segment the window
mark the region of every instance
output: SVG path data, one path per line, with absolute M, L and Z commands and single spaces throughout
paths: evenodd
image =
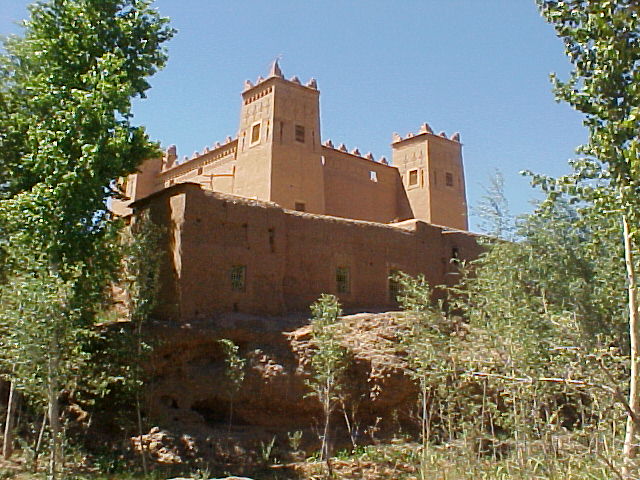
M 451 259 L 454 260 L 458 260 L 459 258 L 459 250 L 457 247 L 453 247 L 451 253 Z
M 454 185 L 453 174 L 449 172 L 446 172 L 445 177 L 445 182 L 446 186 L 451 187 Z
M 251 133 L 251 143 L 252 145 L 258 143 L 260 140 L 260 136 L 261 124 L 257 123 L 252 126 Z
M 305 212 L 306 210 L 306 206 L 304 202 L 295 202 L 295 210 L 301 212 Z
M 373 171 L 370 171 L 370 180 L 373 182 L 377 182 L 378 180 L 377 176 L 377 172 Z
M 336 285 L 337 293 L 350 293 L 350 271 L 349 267 L 337 267 L 336 272 Z
M 295 128 L 295 139 L 297 142 L 304 143 L 305 141 L 305 127 L 300 125 L 296 125 Z
M 231 267 L 231 286 L 233 291 L 245 291 L 246 269 L 246 265 L 236 265 Z
M 408 182 L 409 186 L 414 186 L 418 184 L 418 171 L 419 170 L 415 169 L 414 170 L 410 170 L 408 176 Z

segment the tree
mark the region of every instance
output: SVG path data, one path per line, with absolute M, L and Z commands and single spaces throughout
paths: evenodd
M 443 437 L 470 439 L 475 456 L 490 453 L 497 457 L 503 454 L 505 442 L 517 445 L 514 454 L 521 461 L 526 457 L 528 440 L 543 442 L 556 432 L 570 430 L 588 446 L 599 439 L 608 440 L 622 413 L 616 393 L 620 378 L 624 378 L 619 347 L 628 341 L 621 318 L 624 311 L 624 278 L 618 237 L 610 234 L 612 217 L 593 217 L 584 201 L 578 208 L 563 198 L 544 205 L 534 214 L 521 218 L 513 236 L 519 240 L 486 242 L 484 254 L 469 265 L 461 265 L 462 284 L 448 289 L 440 287 L 447 295 L 444 304 L 436 305 L 425 278 L 413 278 L 401 273 L 393 276 L 401 291 L 398 300 L 407 313 L 406 322 L 397 330 L 408 374 L 419 387 L 424 453 L 433 434 L 443 433 Z M 429 476 L 423 467 L 421 475 Z
M 451 374 L 451 349 L 456 337 L 451 333 L 455 331 L 453 323 L 443 313 L 442 305 L 434 305 L 430 286 L 422 274 L 415 278 L 399 271 L 390 278 L 399 286 L 400 293 L 397 298 L 402 309 L 408 313 L 403 329 L 398 332 L 401 346 L 406 354 L 406 373 L 419 386 L 422 453 L 421 479 L 426 479 L 427 446 L 430 440 L 432 423 L 431 419 L 434 401 L 439 389 L 448 390 L 452 389 L 450 380 Z
M 509 203 L 505 195 L 504 188 L 504 178 L 502 174 L 499 170 L 495 170 L 494 174 L 490 177 L 488 186 L 484 187 L 484 194 L 477 206 L 473 209 L 480 220 L 479 225 L 480 231 L 492 237 L 509 240 L 513 239 L 514 220 L 509 209 Z
M 228 396 L 230 404 L 229 409 L 229 434 L 232 426 L 233 406 L 234 397 L 241 387 L 245 377 L 244 369 L 246 364 L 246 359 L 243 359 L 238 353 L 239 348 L 232 340 L 226 339 L 222 339 L 218 341 L 221 345 L 225 356 L 225 361 L 227 368 L 225 373 L 229 382 Z
M 11 383 L 39 403 L 47 404 L 52 433 L 52 472 L 56 472 L 60 456 L 59 398 L 62 390 L 74 390 L 77 385 L 85 382 L 82 372 L 86 372 L 89 355 L 81 347 L 92 333 L 78 321 L 79 311 L 71 306 L 74 284 L 73 280 L 65 281 L 62 275 L 49 270 L 46 263 L 40 263 L 37 269 L 12 276 L 2 290 L 3 306 L 0 318 L 3 334 L 1 340 L 3 363 L 12 365 Z
M 0 62 L 0 170 L 4 175 L 0 188 L 0 246 L 3 275 L 24 284 L 25 302 L 13 302 L 10 287 L 5 289 L 0 301 L 11 310 L 4 313 L 30 322 L 24 329 L 39 339 L 41 330 L 49 332 L 46 362 L 32 366 L 31 374 L 45 378 L 52 438 L 51 474 L 55 477 L 59 463 L 59 398 L 66 385 L 62 368 L 66 357 L 75 353 L 82 357 L 77 348 L 66 348 L 95 321 L 105 298 L 106 285 L 114 278 L 118 263 L 115 248 L 117 225 L 106 208 L 107 199 L 117 193 L 112 186 L 115 180 L 134 171 L 143 160 L 157 154 L 157 145 L 149 141 L 143 129 L 132 125 L 131 101 L 135 96 L 144 97 L 149 85 L 146 79 L 166 63 L 166 53 L 161 45 L 174 34 L 168 23 L 151 6 L 151 0 L 50 0 L 31 5 L 24 37 L 14 37 L 7 40 Z M 12 343 L 6 353 L 18 364 L 26 365 L 27 344 Z M 30 315 L 21 315 L 26 305 Z
M 541 13 L 555 28 L 558 35 L 565 43 L 565 50 L 575 69 L 566 83 L 553 76 L 557 99 L 565 101 L 585 115 L 585 123 L 589 131 L 588 143 L 579 149 L 586 157 L 573 163 L 574 173 L 555 182 L 550 190 L 552 195 L 559 191 L 568 191 L 592 202 L 600 215 L 612 213 L 618 215 L 621 221 L 627 280 L 630 351 L 630 372 L 629 412 L 623 453 L 625 460 L 624 476 L 629 479 L 631 465 L 638 452 L 638 438 L 640 411 L 640 318 L 638 308 L 637 279 L 637 264 L 634 258 L 640 227 L 640 160 L 638 156 L 640 145 L 640 33 L 640 8 L 635 0 L 537 0 Z
M 348 350 L 340 343 L 338 319 L 343 313 L 336 297 L 332 295 L 324 294 L 310 307 L 313 317 L 311 322 L 312 332 L 311 345 L 313 349 L 311 353 L 311 375 L 307 382 L 312 391 L 311 395 L 316 397 L 322 406 L 324 423 L 322 437 L 322 458 L 326 461 L 329 472 L 331 475 L 330 456 L 330 420 L 339 399 L 338 394 L 343 387 L 343 377 L 348 365 Z
M 138 215 L 129 227 L 124 230 L 122 243 L 124 250 L 121 279 L 125 292 L 125 303 L 129 319 L 134 331 L 134 348 L 135 354 L 132 358 L 129 382 L 135 398 L 137 423 L 141 454 L 144 473 L 147 474 L 147 467 L 146 450 L 143 441 L 142 411 L 140 390 L 144 379 L 143 365 L 148 349 L 143 336 L 143 326 L 151 315 L 157 303 L 157 297 L 160 285 L 160 269 L 163 258 L 160 242 L 163 231 L 153 222 L 149 211 L 145 210 Z

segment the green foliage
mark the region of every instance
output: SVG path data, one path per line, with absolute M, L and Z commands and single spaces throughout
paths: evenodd
M 348 350 L 341 343 L 338 319 L 343 313 L 336 297 L 332 295 L 324 294 L 310 307 L 313 317 L 311 321 L 312 335 L 311 342 L 311 374 L 306 383 L 311 389 L 310 396 L 315 396 L 322 405 L 324 418 L 324 427 L 322 435 L 322 457 L 328 461 L 329 455 L 329 431 L 331 415 L 340 399 L 339 394 L 343 388 L 344 376 L 349 364 Z
M 640 92 L 638 85 L 640 78 L 640 19 L 637 2 L 629 0 L 582 0 L 570 2 L 551 0 L 537 0 L 541 11 L 564 41 L 566 53 L 574 67 L 570 77 L 566 83 L 553 76 L 557 99 L 564 101 L 586 116 L 584 122 L 589 131 L 589 141 L 578 150 L 587 157 L 573 163 L 573 174 L 554 180 L 534 175 L 534 182 L 540 183 L 549 193 L 550 200 L 562 191 L 592 205 L 595 215 L 615 214 L 622 220 L 623 230 L 622 240 L 626 263 L 629 319 L 630 371 L 627 429 L 624 447 L 625 465 L 622 477 L 632 479 L 631 464 L 638 452 L 637 439 L 640 432 L 640 422 L 634 421 L 640 411 L 640 311 L 638 295 L 638 265 L 634 260 L 640 228 Z
M 312 390 L 311 395 L 315 396 L 323 403 L 328 400 L 332 404 L 338 399 L 337 394 L 343 387 L 341 379 L 347 367 L 347 351 L 340 341 L 338 318 L 343 314 L 336 297 L 332 295 L 323 294 L 311 307 L 313 317 L 311 322 L 312 330 L 312 337 L 311 344 L 313 348 L 311 360 L 311 377 L 306 383 Z
M 287 436 L 291 450 L 294 452 L 298 452 L 300 448 L 303 435 L 303 432 L 300 430 L 292 432 L 287 432 Z
M 472 272 L 459 289 L 458 305 L 474 327 L 494 331 L 497 339 L 508 340 L 503 344 L 511 346 L 513 358 L 519 358 L 525 363 L 544 364 L 550 347 L 570 333 L 579 345 L 607 345 L 612 343 L 626 349 L 624 281 L 624 266 L 621 256 L 620 233 L 611 227 L 611 219 L 599 217 L 595 223 L 583 214 L 585 207 L 578 209 L 563 201 L 545 204 L 536 214 L 524 218 L 517 232 L 520 242 L 500 242 L 485 246 L 487 250 L 472 266 Z M 606 235 L 607 230 L 618 234 Z
M 25 36 L 9 38 L 0 57 L 0 173 L 0 254 L 2 277 L 8 280 L 0 293 L 3 321 L 9 340 L 2 356 L 16 366 L 14 379 L 42 400 L 45 383 L 52 430 L 52 476 L 56 476 L 60 394 L 73 390 L 75 379 L 88 377 L 85 337 L 104 312 L 109 282 L 113 281 L 118 267 L 118 222 L 113 222 L 106 208 L 107 200 L 116 193 L 111 186 L 116 179 L 130 173 L 145 159 L 157 153 L 157 145 L 150 142 L 142 128 L 131 125 L 131 99 L 144 96 L 149 86 L 146 78 L 164 65 L 167 56 L 161 45 L 174 34 L 166 19 L 160 17 L 147 0 L 52 0 L 39 2 L 30 7 L 30 19 L 24 23 Z M 22 332 L 15 331 L 19 321 Z
M 160 286 L 159 278 L 161 265 L 164 260 L 164 253 L 160 247 L 164 233 L 164 229 L 156 225 L 151 218 L 149 210 L 145 210 L 136 216 L 131 225 L 123 230 L 121 242 L 123 246 L 121 277 L 120 282 L 124 288 L 126 295 L 126 304 L 129 320 L 137 326 L 144 322 L 152 313 L 157 303 L 157 297 Z
M 510 212 L 509 207 L 509 203 L 505 195 L 504 188 L 504 177 L 500 171 L 496 170 L 490 178 L 489 185 L 484 187 L 485 192 L 478 204 L 473 210 L 478 217 L 480 221 L 478 226 L 481 232 L 491 237 L 509 240 L 513 239 L 515 221 Z
M 267 442 L 260 441 L 260 457 L 262 461 L 263 461 L 265 465 L 269 465 L 272 461 L 272 457 L 274 453 L 277 436 L 273 436 L 271 440 Z
M 232 397 L 241 387 L 245 377 L 245 371 L 246 359 L 242 358 L 238 353 L 239 348 L 232 340 L 226 339 L 222 339 L 218 341 L 222 347 L 225 357 L 225 361 L 227 368 L 225 373 L 229 381 L 229 396 Z
M 624 296 L 619 286 L 625 282 L 619 259 L 610 255 L 607 246 L 599 243 L 601 230 L 596 225 L 582 226 L 577 210 L 564 202 L 557 202 L 540 214 L 524 219 L 517 233 L 520 242 L 492 242 L 479 260 L 463 268 L 463 284 L 449 292 L 447 306 L 433 301 L 433 294 L 423 277 L 413 278 L 399 272 L 393 279 L 402 287 L 398 299 L 407 313 L 406 322 L 399 334 L 402 352 L 406 355 L 407 372 L 419 386 L 423 443 L 421 472 L 429 479 L 430 443 L 439 438 L 452 443 L 462 438 L 477 458 L 488 455 L 496 459 L 529 442 L 539 442 L 568 430 L 576 431 L 574 439 L 585 446 L 593 441 L 614 443 L 618 440 L 611 433 L 621 430 L 620 418 L 623 411 L 614 391 L 626 376 L 625 358 L 620 352 L 625 327 L 616 322 L 624 308 Z M 444 311 L 462 313 L 464 320 Z M 620 248 L 613 238 L 610 246 Z
M 4 222 L 4 234 L 9 236 L 11 245 L 20 244 L 38 248 L 54 261 L 74 262 L 93 252 L 96 235 L 108 227 L 105 201 L 113 193 L 110 186 L 113 180 L 134 171 L 138 163 L 156 153 L 156 146 L 149 142 L 142 128 L 131 126 L 131 98 L 143 95 L 149 87 L 146 77 L 164 65 L 167 56 L 161 46 L 174 33 L 145 0 L 74 0 L 61 2 L 42 2 L 31 7 L 31 19 L 25 23 L 25 38 L 13 37 L 7 43 L 0 80 L 4 111 L 0 123 L 0 149 L 11 153 L 1 159 L 6 174 L 0 209 Z
M 398 272 L 391 278 L 400 286 L 400 293 L 397 298 L 401 308 L 412 315 L 406 317 L 405 329 L 399 332 L 401 345 L 406 355 L 407 371 L 410 376 L 424 387 L 437 384 L 436 378 L 444 378 L 450 374 L 450 349 L 456 337 L 452 334 L 455 330 L 455 325 L 442 313 L 442 304 L 434 304 L 430 287 L 422 275 L 414 278 L 402 272 Z
M 589 129 L 589 142 L 579 150 L 589 157 L 573 163 L 574 173 L 553 183 L 553 192 L 566 191 L 571 194 L 593 202 L 600 215 L 609 212 L 623 212 L 631 217 L 634 225 L 638 225 L 637 209 L 640 184 L 640 161 L 638 157 L 640 122 L 640 92 L 637 87 L 640 76 L 640 22 L 635 1 L 621 0 L 562 2 L 547 0 L 537 0 L 542 13 L 554 27 L 559 37 L 563 39 L 566 52 L 574 67 L 568 81 L 562 81 L 552 75 L 557 99 L 566 102 L 585 115 L 585 124 Z
M 594 437 L 603 424 L 618 425 L 621 407 L 607 389 L 623 383 L 626 373 L 624 352 L 628 351 L 625 324 L 624 266 L 621 258 L 620 231 L 611 226 L 612 218 L 587 216 L 588 204 L 574 206 L 558 197 L 554 202 L 547 201 L 535 214 L 522 219 L 517 232 L 518 242 L 497 242 L 486 246 L 487 250 L 471 267 L 461 286 L 457 289 L 456 306 L 470 322 L 467 340 L 475 347 L 459 351 L 461 366 L 486 382 L 484 388 L 501 395 L 493 400 L 495 411 L 492 420 L 492 429 L 517 431 L 528 408 L 537 413 L 527 415 L 528 433 L 539 437 L 557 430 L 558 426 L 592 428 Z M 568 378 L 583 384 L 570 386 L 561 381 Z M 538 381 L 542 378 L 555 378 L 559 381 Z
M 73 280 L 65 280 L 59 272 L 50 270 L 42 258 L 34 258 L 30 263 L 33 267 L 32 271 L 10 276 L 8 282 L 1 287 L 0 294 L 3 307 L 0 311 L 0 360 L 3 372 L 12 372 L 9 378 L 17 383 L 22 391 L 40 401 L 47 397 L 48 376 L 52 373 L 48 370 L 53 361 L 57 363 L 57 374 L 60 380 L 72 390 L 87 381 L 83 373 L 89 359 L 89 354 L 81 348 L 94 333 L 79 322 L 80 312 L 73 304 L 74 277 L 78 272 L 67 272 L 67 276 Z

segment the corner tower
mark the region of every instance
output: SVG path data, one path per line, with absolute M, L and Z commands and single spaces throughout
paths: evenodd
M 438 225 L 464 230 L 468 229 L 466 194 L 460 137 L 457 133 L 448 138 L 443 132 L 436 136 L 426 122 L 417 134 L 410 134 L 403 138 L 399 134 L 394 134 L 392 146 L 393 158 L 393 165 L 398 168 L 414 218 Z
M 323 176 L 321 159 L 319 97 L 316 81 L 312 79 L 304 86 L 295 75 L 289 80 L 285 79 L 276 60 L 272 66 L 267 79 L 259 77 L 255 85 L 247 81 L 243 92 L 238 135 L 238 149 L 233 191 L 236 195 L 275 202 L 286 208 L 322 214 L 325 210 Z

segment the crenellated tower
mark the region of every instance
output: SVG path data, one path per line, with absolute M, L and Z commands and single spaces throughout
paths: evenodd
M 322 214 L 325 210 L 323 175 L 321 159 L 319 97 L 316 81 L 312 79 L 304 86 L 295 76 L 288 80 L 284 77 L 276 60 L 266 79 L 258 78 L 255 85 L 247 81 L 242 95 L 236 167 L 233 189 L 233 193 L 240 196 L 272 201 L 286 208 Z
M 276 203 L 287 209 L 381 223 L 392 223 L 412 219 L 463 230 L 468 229 L 464 171 L 459 133 L 448 137 L 443 132 L 436 135 L 426 122 L 416 134 L 410 133 L 404 138 L 394 133 L 392 148 L 392 166 L 382 157 L 377 161 L 371 153 L 362 155 L 358 148 L 349 149 L 342 143 L 336 147 L 330 139 L 321 144 L 319 91 L 314 78 L 303 85 L 296 76 L 286 80 L 276 60 L 265 78 L 259 77 L 255 83 L 246 80 L 241 100 L 238 134 L 179 161 L 176 146 L 170 146 L 163 158 L 146 160 L 138 171 L 122 182 L 123 192 L 127 198 L 113 199 L 111 210 L 121 215 L 131 214 L 130 204 L 161 190 L 183 182 L 199 184 L 203 189 Z
M 456 132 L 449 139 L 443 131 L 436 136 L 429 125 L 424 123 L 417 134 L 410 133 L 404 138 L 397 134 L 393 135 L 392 149 L 393 155 L 393 165 L 397 167 L 412 211 L 412 217 L 431 223 L 464 230 L 468 229 L 466 194 L 460 135 Z

